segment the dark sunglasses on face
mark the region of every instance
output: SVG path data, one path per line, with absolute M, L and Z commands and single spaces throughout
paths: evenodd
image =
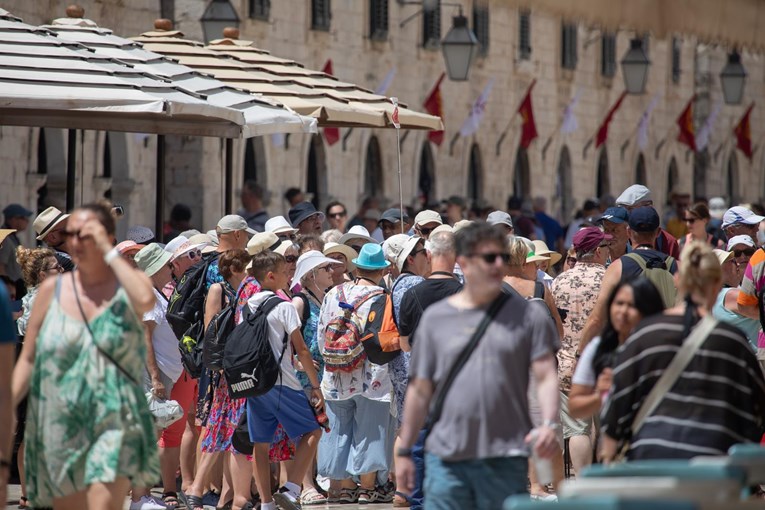
M 694 223 L 699 219 L 697 218 L 687 218 L 687 217 L 683 220 L 687 223 L 693 224 Z
M 738 250 L 735 249 L 732 251 L 734 255 L 734 258 L 737 258 L 743 255 L 750 257 L 754 254 L 756 250 L 753 248 L 746 248 L 748 249 Z
M 284 256 L 287 263 L 294 263 L 297 261 L 298 257 L 293 255 Z
M 334 218 L 338 218 L 345 217 L 347 213 L 344 210 L 343 212 L 339 212 L 333 213 L 328 214 L 329 217 Z
M 510 258 L 509 254 L 505 253 L 491 252 L 493 253 L 476 254 L 470 255 L 473 257 L 478 257 L 488 264 L 495 264 L 497 259 L 499 256 L 506 265 L 509 261 L 509 257 Z
M 197 251 L 192 251 L 187 253 L 187 257 L 191 260 L 193 261 L 201 257 L 202 256 L 201 251 Z
M 427 228 L 419 226 L 418 225 L 418 229 L 423 235 L 427 236 L 437 227 L 431 228 Z

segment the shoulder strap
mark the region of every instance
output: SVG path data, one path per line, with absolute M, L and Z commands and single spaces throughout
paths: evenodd
M 283 299 L 276 295 L 274 295 L 267 298 L 259 308 L 260 309 L 256 310 L 264 315 L 267 315 L 271 313 L 271 311 L 275 309 L 280 303 L 285 302 Z
M 379 290 L 375 290 L 363 295 L 356 298 L 352 304 L 354 312 L 365 302 L 373 297 L 386 293 L 381 289 Z
M 302 325 L 301 332 L 305 329 L 307 321 L 310 319 L 310 302 L 307 296 L 301 292 L 294 295 L 302 301 L 303 305 L 303 310 L 301 318 Z
M 444 378 L 444 381 L 432 405 L 428 416 L 426 430 L 427 428 L 426 436 L 430 432 L 435 424 L 440 418 L 446 397 L 454 381 L 476 348 L 479 342 L 495 317 L 504 304 L 510 298 L 509 294 L 501 293 L 491 304 L 466 345 L 460 352 L 456 359 Z
M 625 256 L 636 263 L 640 268 L 643 273 L 647 270 L 647 263 L 643 257 L 634 252 L 626 253 Z
M 544 299 L 545 292 L 545 288 L 544 283 L 541 282 L 537 280 L 535 282 L 534 297 L 540 299 Z
M 667 256 L 664 262 L 665 264 L 665 269 L 670 272 L 671 272 L 671 268 L 673 263 L 675 262 L 675 258 L 670 255 L 668 256 Z
M 633 438 L 641 428 L 646 418 L 650 416 L 667 393 L 673 386 L 696 353 L 718 323 L 711 314 L 707 314 L 693 329 L 673 358 L 670 364 L 664 371 L 643 402 L 633 421 L 631 429 Z

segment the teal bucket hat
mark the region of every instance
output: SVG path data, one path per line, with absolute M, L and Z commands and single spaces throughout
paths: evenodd
M 361 247 L 358 257 L 351 261 L 360 269 L 373 271 L 386 268 L 391 264 L 385 258 L 383 250 L 379 244 L 368 243 Z
M 134 261 L 138 267 L 150 277 L 157 273 L 162 267 L 167 265 L 172 257 L 173 254 L 166 251 L 157 243 L 151 243 L 140 250 L 134 257 Z

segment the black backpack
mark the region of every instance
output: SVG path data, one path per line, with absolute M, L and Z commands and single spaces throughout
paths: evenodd
M 300 299 L 303 303 L 303 310 L 301 318 L 302 325 L 301 328 L 301 333 L 305 338 L 305 329 L 310 318 L 311 311 L 310 308 L 310 302 L 307 296 L 301 292 L 297 292 L 294 296 Z
M 224 347 L 229 334 L 232 332 L 235 326 L 235 313 L 239 294 L 233 292 L 229 285 L 225 284 L 221 284 L 223 288 L 221 296 L 221 310 L 213 316 L 207 327 L 202 344 L 203 356 L 203 363 L 205 367 L 210 370 L 222 370 L 223 366 Z
M 206 273 L 211 263 L 216 260 L 219 254 L 215 253 L 202 262 L 188 269 L 181 278 L 173 292 L 169 301 L 166 317 L 171 328 L 179 339 L 179 347 L 183 366 L 192 378 L 198 378 L 202 375 L 203 364 L 204 307 L 207 292 L 206 283 Z
M 251 313 L 248 306 L 243 309 L 243 321 L 233 329 L 224 346 L 223 369 L 228 385 L 230 398 L 234 399 L 261 396 L 274 387 L 281 372 L 280 366 L 287 347 L 288 335 L 284 336 L 281 354 L 277 360 L 269 340 L 269 326 L 266 318 L 275 307 L 284 302 L 280 297 L 274 295 L 266 299 L 255 313 Z

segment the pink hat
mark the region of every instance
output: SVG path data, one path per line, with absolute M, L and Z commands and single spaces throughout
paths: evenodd
M 130 240 L 126 240 L 116 245 L 116 248 L 121 255 L 134 254 L 141 250 L 146 245 L 136 243 L 135 241 Z

